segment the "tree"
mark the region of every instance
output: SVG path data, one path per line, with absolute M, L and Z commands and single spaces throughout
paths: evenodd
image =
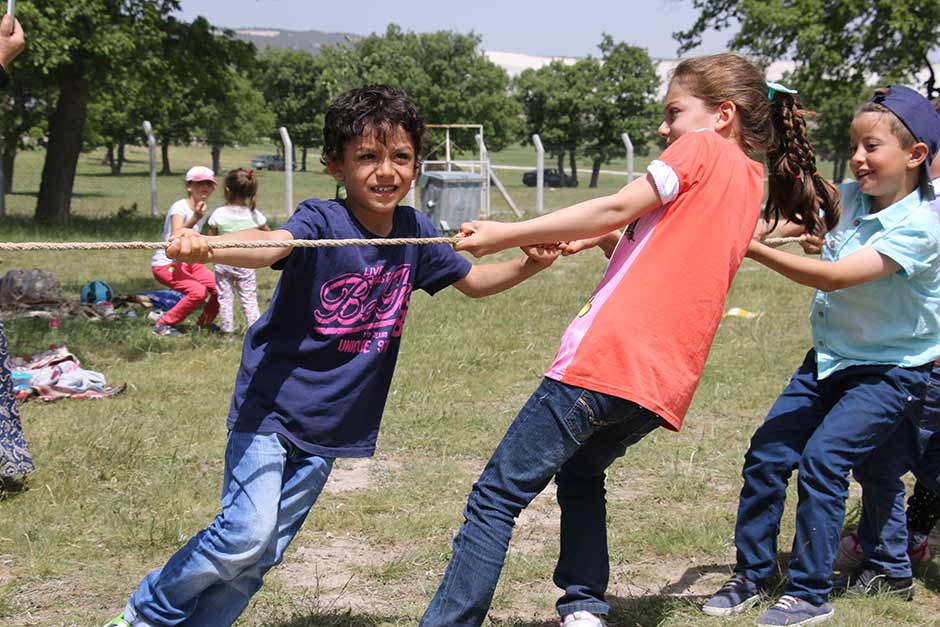
M 200 126 L 199 135 L 210 146 L 213 171 L 220 172 L 220 155 L 223 147 L 244 143 L 249 143 L 267 134 L 274 124 L 274 118 L 263 97 L 253 86 L 249 78 L 230 67 L 224 89 L 215 99 L 203 103 L 197 115 Z
M 564 158 L 569 155 L 571 173 L 577 180 L 577 171 L 575 154 L 584 142 L 589 122 L 590 108 L 587 95 L 592 91 L 594 78 L 601 70 L 599 61 L 591 56 L 570 65 L 558 60 L 538 69 L 526 69 L 515 80 L 515 92 L 525 114 L 526 126 L 524 144 L 532 134 L 539 134 L 547 153 L 556 158 L 559 172 L 564 175 Z
M 323 81 L 330 98 L 349 88 L 366 84 L 385 83 L 405 91 L 429 123 L 475 123 L 484 125 L 486 146 L 491 150 L 499 150 L 517 139 L 520 128 L 519 107 L 509 93 L 510 80 L 505 71 L 487 59 L 479 49 L 480 39 L 478 35 L 442 31 L 427 33 L 406 32 L 392 23 L 383 35 L 373 34 L 356 42 L 351 48 L 335 47 L 322 50 L 325 66 Z M 455 131 L 453 136 L 458 145 L 468 148 L 475 147 L 473 136 Z
M 586 140 L 584 151 L 592 160 L 592 172 L 590 187 L 597 187 L 600 168 L 605 163 L 623 154 L 622 133 L 628 132 L 639 154 L 648 154 L 648 143 L 657 125 L 657 92 L 659 81 L 654 64 L 645 49 L 614 41 L 610 35 L 604 34 L 599 46 L 601 53 L 600 63 L 588 78 L 593 78 L 593 87 L 586 96 L 589 115 L 584 136 Z
M 45 0 L 40 2 L 21 3 L 19 16 L 30 28 L 30 53 L 23 56 L 23 63 L 44 75 L 57 91 L 55 108 L 49 119 L 49 139 L 37 203 L 35 217 L 38 222 L 55 222 L 68 218 L 77 162 L 81 149 L 90 96 L 95 87 L 102 83 L 115 65 L 129 65 L 159 49 L 167 16 L 171 11 L 179 9 L 178 0 L 87 0 L 77 3 L 66 0 Z
M 2 168 L 4 184 L 2 193 L 12 193 L 16 154 L 25 138 L 31 135 L 37 140 L 46 136 L 46 120 L 54 102 L 54 94 L 43 77 L 25 66 L 17 67 L 9 87 L 3 95 L 2 106 L 0 106 L 0 127 L 2 135 Z
M 325 114 L 330 101 L 328 88 L 322 78 L 325 65 L 325 59 L 300 50 L 268 48 L 261 57 L 262 68 L 258 75 L 258 85 L 274 115 L 275 126 L 288 128 L 295 146 L 300 146 L 302 151 L 301 170 L 306 172 L 308 148 L 321 144 Z
M 836 162 L 836 172 L 844 171 L 852 112 L 860 100 L 859 96 L 876 76 L 879 84 L 914 81 L 918 71 L 930 66 L 928 56 L 940 40 L 940 0 L 793 0 L 785 2 L 755 2 L 751 0 L 692 0 L 700 15 L 691 29 L 673 34 L 680 44 L 680 54 L 700 44 L 702 34 L 710 29 L 723 30 L 737 24 L 741 28 L 730 40 L 731 48 L 746 52 L 765 62 L 790 58 L 797 65 L 787 79 L 800 89 L 804 104 L 821 112 L 814 134 L 818 147 Z

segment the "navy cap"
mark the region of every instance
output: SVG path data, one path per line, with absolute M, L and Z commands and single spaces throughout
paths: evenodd
M 915 138 L 915 142 L 927 144 L 928 155 L 924 162 L 921 180 L 921 190 L 928 199 L 933 200 L 935 196 L 929 173 L 930 165 L 940 146 L 940 116 L 928 99 L 911 88 L 901 85 L 891 85 L 886 93 L 875 94 L 870 101 L 881 105 L 890 110 L 905 126 Z

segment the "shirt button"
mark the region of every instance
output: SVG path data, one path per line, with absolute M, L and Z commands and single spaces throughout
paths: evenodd
M 907 399 L 908 403 L 909 402 L 913 400 L 913 397 L 912 396 L 908 396 Z
M 861 220 L 859 219 L 857 219 L 853 221 L 853 225 L 855 226 L 859 226 L 861 222 Z

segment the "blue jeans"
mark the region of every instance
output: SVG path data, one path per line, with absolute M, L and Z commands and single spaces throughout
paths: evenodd
M 298 449 L 280 435 L 232 431 L 226 449 L 221 512 L 206 529 L 201 531 L 171 557 L 165 566 L 148 574 L 128 602 L 124 616 L 134 627 L 181 626 L 190 627 L 217 627 L 231 625 L 245 609 L 251 597 L 261 586 L 264 573 L 281 561 L 284 551 L 301 526 L 320 493 L 331 471 L 333 459 L 308 454 Z
M 752 438 L 743 469 L 744 484 L 741 492 L 735 534 L 737 553 L 736 573 L 762 585 L 776 570 L 777 537 L 789 479 L 794 468 L 799 468 L 796 526 L 785 593 L 817 605 L 825 603 L 831 590 L 831 571 L 844 518 L 849 472 L 866 461 L 879 446 L 886 445 L 897 454 L 872 458 L 878 465 L 878 473 L 862 473 L 863 489 L 872 495 L 865 503 L 875 524 L 891 518 L 891 509 L 897 505 L 896 490 L 904 490 L 898 478 L 910 467 L 915 452 L 914 423 L 921 410 L 929 376 L 929 366 L 910 368 L 880 365 L 848 367 L 820 381 L 816 376 L 815 351 L 811 350 Z
M 891 577 L 911 577 L 910 561 L 906 551 L 910 526 L 903 502 L 903 493 L 887 495 L 868 494 L 866 490 L 863 494 L 863 506 L 858 535 L 867 563 L 883 570 Z M 918 458 L 912 470 L 916 477 L 921 490 L 926 487 L 936 492 L 940 489 L 938 482 L 940 447 L 938 440 L 940 433 L 940 366 L 935 364 L 931 370 L 924 405 L 918 418 Z M 894 457 L 908 453 L 911 445 L 907 442 L 904 450 L 891 450 L 892 441 L 896 448 L 901 439 L 894 438 L 881 448 L 852 473 L 864 486 L 866 477 L 885 476 L 880 460 L 890 460 Z M 869 512 L 870 502 L 880 498 L 892 500 L 893 506 L 888 519 L 880 520 Z M 921 518 L 935 519 L 936 514 L 931 511 L 922 513 Z M 902 556 L 896 555 L 903 545 L 904 551 Z
M 555 477 L 558 501 L 561 511 L 561 547 L 553 582 L 565 591 L 556 606 L 562 616 L 581 610 L 604 615 L 610 610 L 604 596 L 610 575 L 606 535 L 605 469 L 632 445 L 663 423 L 660 417 L 632 402 L 568 385 L 546 378 L 520 411 L 472 489 L 464 513 L 465 521 L 453 542 L 453 554 L 437 592 L 420 623 L 421 627 L 457 627 L 481 625 L 487 615 L 505 558 L 516 517 Z

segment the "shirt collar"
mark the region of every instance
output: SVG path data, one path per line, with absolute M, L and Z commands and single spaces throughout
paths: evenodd
M 862 220 L 878 220 L 881 224 L 883 228 L 890 228 L 902 222 L 909 214 L 913 209 L 918 208 L 925 202 L 922 197 L 919 189 L 916 189 L 905 197 L 889 206 L 875 213 L 871 213 L 871 197 L 863 193 L 860 196 L 859 210 Z

